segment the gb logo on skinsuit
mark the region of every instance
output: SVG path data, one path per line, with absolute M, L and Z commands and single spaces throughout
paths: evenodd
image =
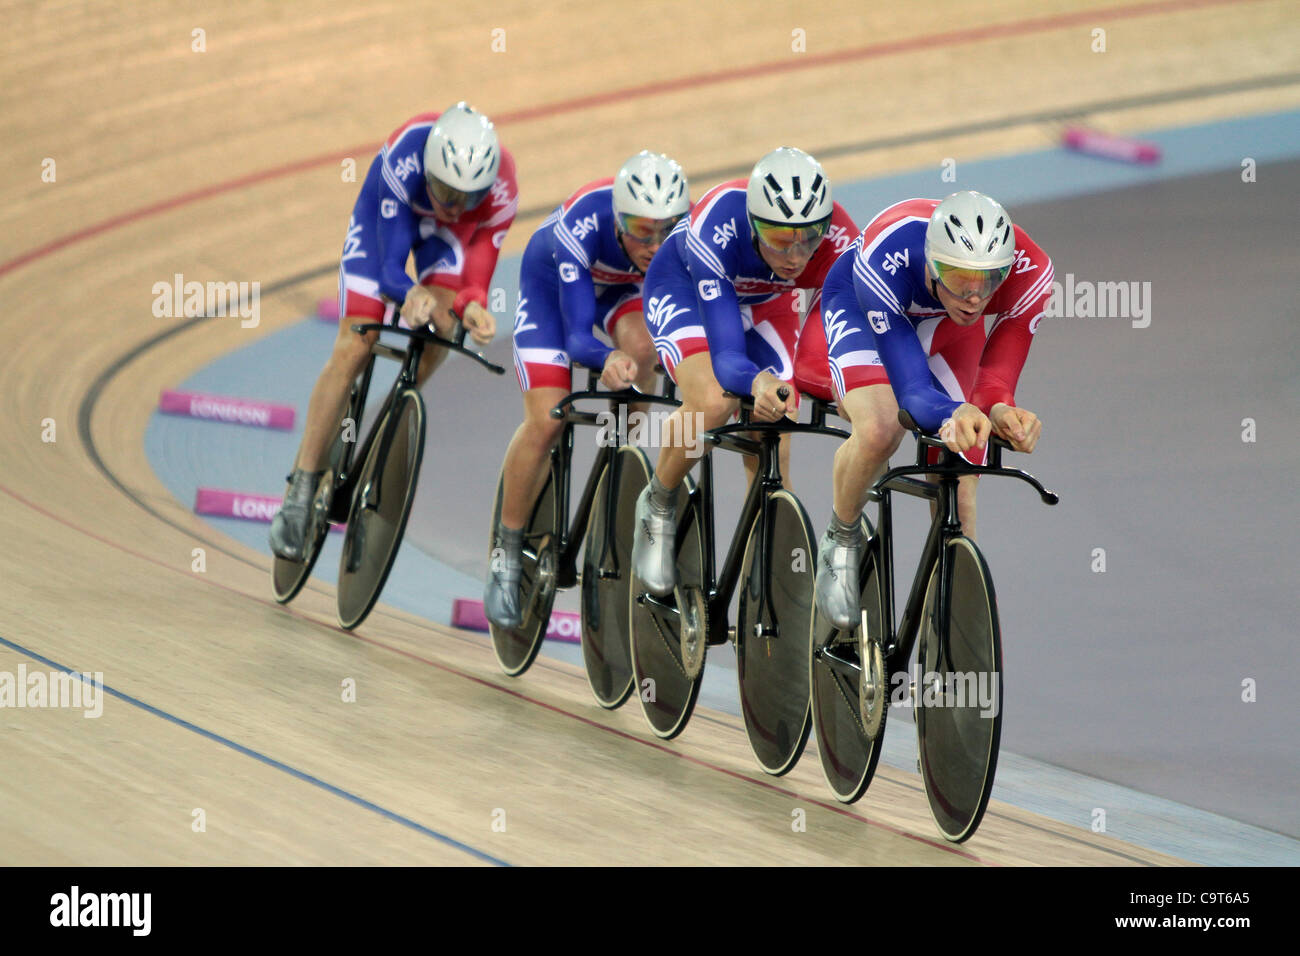
M 578 268 L 572 263 L 568 262 L 560 263 L 559 270 L 559 274 L 562 280 L 567 283 L 575 282 L 578 278 Z
M 714 279 L 701 280 L 698 284 L 698 292 L 699 296 L 702 301 L 709 301 L 718 298 L 720 294 L 720 289 L 718 281 Z
M 878 334 L 882 334 L 888 331 L 890 326 L 887 316 L 882 311 L 868 311 L 867 316 L 868 320 L 873 330 Z
M 398 205 L 396 201 L 388 198 L 381 200 L 381 216 L 386 219 L 391 219 L 396 217 Z

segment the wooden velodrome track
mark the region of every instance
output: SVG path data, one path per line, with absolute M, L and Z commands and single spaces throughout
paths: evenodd
M 827 794 L 812 747 L 791 776 L 773 781 L 753 767 L 738 718 L 700 711 L 679 741 L 654 742 L 635 707 L 601 712 L 576 669 L 543 660 L 519 682 L 501 676 L 483 639 L 380 607 L 356 635 L 334 628 L 332 591 L 316 585 L 285 610 L 269 599 L 268 557 L 221 536 L 170 497 L 147 463 L 141 439 L 160 392 L 225 353 L 304 315 L 335 287 L 333 276 L 275 289 L 336 255 L 357 186 L 339 174 L 348 157 L 363 171 L 380 139 L 407 116 L 465 98 L 494 117 L 519 166 L 522 210 L 503 252 L 519 252 L 544 209 L 646 145 L 680 158 L 699 191 L 782 142 L 822 155 L 831 177 L 853 177 L 1051 145 L 1060 120 L 1083 110 L 1100 127 L 1123 131 L 1295 107 L 1300 85 L 1258 81 L 1294 68 L 1300 28 L 1293 1 L 863 4 L 858 0 L 727 5 L 694 1 L 646 4 L 634 20 L 589 3 L 321 3 L 46 5 L 8 2 L 0 54 L 0 310 L 3 456 L 0 469 L 0 672 L 61 666 L 99 672 L 115 691 L 97 721 L 72 710 L 0 710 L 0 863 L 519 863 L 1167 864 L 1177 860 L 996 803 L 972 842 L 954 849 L 937 837 L 916 778 L 883 766 L 861 804 L 840 808 Z M 220 318 L 189 325 L 151 315 L 152 284 L 173 277 L 262 282 L 261 326 Z M 1088 105 L 1128 97 L 1145 105 L 1095 113 Z M 1091 52 L 1093 29 L 1107 30 L 1107 52 Z M 340 700 L 346 679 L 356 681 L 356 703 Z M 806 31 L 806 52 L 792 52 L 794 30 Z M 55 182 L 41 180 L 44 159 L 55 160 Z M 806 833 L 791 827 L 795 809 L 806 811 Z M 206 570 L 194 572 L 194 548 L 205 549 Z

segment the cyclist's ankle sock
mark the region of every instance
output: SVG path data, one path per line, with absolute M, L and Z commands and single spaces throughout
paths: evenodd
M 661 483 L 656 475 L 651 476 L 649 502 L 652 508 L 661 513 L 668 513 L 673 511 L 673 500 L 674 489 L 668 489 Z
M 507 556 L 517 558 L 522 554 L 523 534 L 523 529 L 511 529 L 501 524 L 499 535 L 500 546 L 505 550 Z
M 313 495 L 324 472 L 318 471 L 309 472 L 296 467 L 289 477 L 290 488 L 285 498 L 308 498 Z
M 839 546 L 846 547 L 855 547 L 861 543 L 862 537 L 860 522 L 844 523 L 833 510 L 829 530 L 831 535 Z

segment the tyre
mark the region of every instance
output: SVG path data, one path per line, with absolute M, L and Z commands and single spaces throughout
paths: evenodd
M 833 795 L 844 804 L 858 801 L 869 785 L 880 756 L 889 701 L 889 687 L 880 650 L 885 631 L 880 576 L 878 570 L 878 542 L 864 516 L 864 532 L 870 539 L 863 555 L 861 599 L 862 619 L 857 627 L 843 631 L 830 625 L 814 607 L 813 639 L 810 644 L 810 676 L 812 721 L 824 776 Z M 864 697 L 875 703 L 864 722 L 862 707 Z M 870 683 L 864 694 L 863 679 Z
M 993 786 L 1000 736 L 1002 708 L 1002 670 L 1000 636 L 995 596 L 988 568 L 976 545 L 968 537 L 956 536 L 944 543 L 949 557 L 947 585 L 941 589 L 937 563 L 930 576 L 920 628 L 918 659 L 920 674 L 915 700 L 921 773 L 932 814 L 940 831 L 948 841 L 960 843 L 974 834 L 982 818 Z
M 767 773 L 780 776 L 792 769 L 802 753 L 811 727 L 809 649 L 812 638 L 816 551 L 811 524 L 801 503 L 790 491 L 778 490 L 769 497 L 767 541 L 760 540 L 760 522 L 757 518 L 749 530 L 741 572 L 736 645 L 741 710 L 749 741 L 758 764 Z M 763 581 L 761 553 L 767 553 L 767 582 Z
M 584 537 L 581 588 L 582 651 L 588 682 L 598 703 L 606 709 L 617 708 L 626 700 L 633 687 L 628 610 L 633 576 L 631 550 L 636 501 L 650 472 L 650 463 L 645 453 L 638 446 L 620 446 L 599 481 Z M 606 499 L 611 492 L 615 497 L 614 534 L 606 541 Z
M 688 479 L 678 488 L 675 500 L 678 528 L 677 587 L 674 594 L 657 600 L 645 594 L 635 579 L 629 594 L 630 646 L 634 682 L 645 717 L 653 733 L 664 739 L 672 739 L 683 731 L 695 706 L 701 684 L 708 637 L 707 588 L 704 578 L 703 541 L 700 510 L 696 498 L 688 493 L 693 484 Z M 642 487 L 650 481 L 650 469 L 647 461 L 644 474 L 633 479 Z M 627 468 L 623 479 L 627 480 L 635 469 Z
M 345 630 L 355 628 L 365 619 L 378 599 L 395 560 L 409 515 L 418 479 L 425 439 L 425 407 L 419 391 L 408 387 L 397 395 L 387 415 L 378 425 L 378 437 L 371 445 L 357 478 L 343 544 L 338 583 L 338 622 Z
M 549 458 L 547 479 L 534 505 L 524 532 L 520 589 L 522 621 L 518 628 L 504 628 L 489 621 L 493 649 L 499 665 L 507 676 L 519 676 L 532 665 L 545 638 L 556 591 L 559 517 L 556 494 L 558 484 L 555 464 Z M 489 563 L 496 544 L 495 532 L 500 520 L 503 476 L 498 481 L 489 536 Z

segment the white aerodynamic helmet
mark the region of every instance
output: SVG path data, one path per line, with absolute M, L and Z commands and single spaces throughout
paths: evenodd
M 765 155 L 753 168 L 747 185 L 747 207 L 750 217 L 768 223 L 786 226 L 803 226 L 829 221 L 833 208 L 830 184 L 820 164 L 811 156 L 797 148 L 781 147 Z
M 683 216 L 690 208 L 689 188 L 686 176 L 678 163 L 665 155 L 644 150 L 626 161 L 617 173 L 613 187 L 613 205 L 615 213 L 621 216 L 637 216 L 660 220 Z
M 500 149 L 496 132 L 491 120 L 461 101 L 440 115 L 427 138 L 424 155 L 425 174 L 435 198 L 447 205 L 462 198 L 471 208 L 481 202 L 495 182 L 500 165 Z
M 934 210 L 927 227 L 924 248 L 925 258 L 932 277 L 937 273 L 936 262 L 960 268 L 983 270 L 1009 269 L 1016 259 L 1014 230 L 1009 216 L 1001 204 L 987 196 L 973 191 L 956 192 L 942 200 Z

